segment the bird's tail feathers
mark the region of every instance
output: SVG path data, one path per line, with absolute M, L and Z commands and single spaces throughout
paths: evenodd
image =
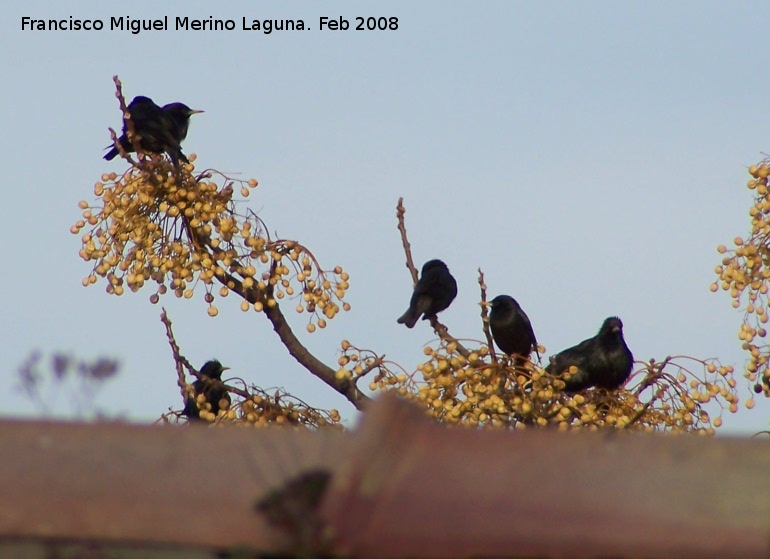
M 419 314 L 414 313 L 410 307 L 401 317 L 397 318 L 397 323 L 401 324 L 405 324 L 410 329 L 414 327 L 419 317 Z

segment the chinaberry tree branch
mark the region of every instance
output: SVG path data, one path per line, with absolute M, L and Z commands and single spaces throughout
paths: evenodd
M 181 392 L 182 401 L 185 402 L 188 396 L 188 385 L 183 367 L 187 367 L 188 371 L 193 372 L 194 370 L 186 358 L 181 355 L 179 347 L 175 339 L 172 329 L 172 324 L 164 307 L 160 317 L 165 327 L 167 339 L 170 346 L 175 363 L 177 374 L 177 384 Z
M 661 362 L 657 363 L 653 362 L 645 363 L 647 370 L 645 377 L 639 387 L 634 391 L 634 396 L 638 397 L 644 390 L 653 385 L 663 376 L 665 367 L 669 364 L 672 359 L 672 356 L 668 356 Z
M 398 227 L 406 257 L 406 266 L 412 277 L 413 285 L 417 284 L 419 278 L 418 273 L 413 261 L 411 251 L 411 246 L 408 240 L 405 224 L 405 208 L 403 205 L 403 197 L 398 198 L 397 211 Z
M 273 296 L 273 287 L 268 283 L 264 290 L 257 288 L 244 288 L 242 281 L 233 275 L 223 270 L 215 275 L 217 281 L 253 305 L 255 303 L 261 303 L 265 315 L 271 323 L 276 334 L 292 356 L 306 369 L 349 400 L 359 410 L 363 409 L 371 399 L 361 392 L 350 379 L 337 379 L 336 371 L 319 360 L 303 345 L 293 332 L 281 310 L 277 300 Z M 193 241 L 201 250 L 209 251 L 213 257 L 218 251 L 209 244 L 208 240 L 187 224 L 187 230 L 191 235 Z
M 294 334 L 285 319 L 276 300 L 272 296 L 272 286 L 268 286 L 264 292 L 254 289 L 244 289 L 241 281 L 231 274 L 224 272 L 215 276 L 218 281 L 251 303 L 259 302 L 263 304 L 265 313 L 282 342 L 292 356 L 310 372 L 325 382 L 334 389 L 342 394 L 358 409 L 362 409 L 370 399 L 359 390 L 352 381 L 346 379 L 338 380 L 333 369 L 324 364 L 309 352 Z M 177 382 L 184 400 L 187 396 L 188 387 L 183 370 L 183 365 L 197 378 L 205 381 L 212 380 L 198 374 L 180 353 L 171 330 L 171 323 L 164 310 L 161 319 L 166 327 L 166 331 L 176 364 L 178 378 Z M 135 134 L 134 125 L 122 92 L 122 83 L 116 74 L 113 78 L 116 88 L 116 93 L 126 124 L 128 138 L 138 153 L 141 154 L 141 147 Z M 183 217 L 183 227 L 192 242 L 199 250 L 215 254 L 217 250 L 211 246 L 210 240 L 191 227 L 187 219 Z M 122 146 L 114 130 L 111 131 L 113 143 L 122 157 L 127 158 L 135 168 L 139 165 L 129 158 Z M 237 388 L 224 385 L 230 392 L 249 398 L 250 394 Z M 268 300 L 273 301 L 269 306 Z
M 362 370 L 360 374 L 356 375 L 353 382 L 357 385 L 357 383 L 375 369 L 379 369 L 385 361 L 385 355 L 377 356 L 372 359 L 371 363 Z
M 406 258 L 406 266 L 412 277 L 414 287 L 417 283 L 419 278 L 418 272 L 414 264 L 411 252 L 411 246 L 409 242 L 405 225 L 405 208 L 403 204 L 403 197 L 400 197 L 397 204 L 397 212 L 398 226 Z M 450 335 L 446 326 L 439 322 L 437 316 L 432 316 L 429 320 L 432 327 L 440 339 L 448 343 L 452 343 L 456 345 L 458 353 L 467 358 L 471 352 L 460 343 L 457 339 Z
M 116 94 L 126 126 L 126 130 L 127 138 L 138 154 L 142 153 L 139 140 L 136 134 L 133 120 L 128 110 L 122 90 L 122 83 L 117 75 L 112 77 L 116 87 Z M 118 150 L 120 156 L 128 161 L 134 167 L 139 167 L 138 163 L 133 160 L 128 154 L 119 140 L 116 132 L 111 128 L 109 128 L 114 147 Z
M 484 278 L 484 274 L 480 267 L 478 270 L 479 275 L 478 282 L 480 287 L 481 303 L 481 313 L 482 325 L 489 349 L 492 363 L 497 363 L 497 359 L 494 347 L 493 339 L 490 331 L 486 295 L 486 286 Z

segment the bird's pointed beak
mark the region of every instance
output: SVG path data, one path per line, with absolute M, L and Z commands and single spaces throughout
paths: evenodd
M 493 304 L 490 302 L 479 302 L 480 306 L 485 307 L 493 307 Z
M 222 372 L 227 371 L 225 370 L 229 370 L 232 368 L 228 367 L 222 367 Z
M 190 113 L 190 115 L 202 113 L 206 112 L 203 110 L 191 110 Z
M 615 333 L 619 333 L 621 330 L 622 329 L 618 326 L 616 325 L 612 327 L 612 332 Z

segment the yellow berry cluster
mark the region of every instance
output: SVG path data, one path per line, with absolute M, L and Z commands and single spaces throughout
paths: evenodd
M 264 273 L 261 279 L 255 282 L 247 277 L 243 284 L 246 289 L 255 286 L 262 292 L 269 287 L 271 295 L 265 303 L 269 306 L 275 305 L 275 300 L 295 296 L 296 291 L 291 282 L 301 285 L 301 297 L 295 309 L 297 313 L 307 312 L 311 315 L 307 325 L 307 331 L 313 333 L 318 328 L 325 328 L 328 320 L 332 319 L 342 310 L 349 311 L 351 307 L 349 303 L 343 300 L 349 287 L 349 275 L 338 265 L 330 272 L 324 271 L 309 250 L 295 241 L 282 241 L 268 242 L 269 256 L 267 251 L 259 257 L 262 264 L 272 261 L 270 273 Z M 257 302 L 251 305 L 246 301 L 242 301 L 240 310 L 247 311 L 252 307 L 259 311 L 264 309 L 263 303 Z M 225 287 L 221 295 L 226 296 Z M 252 271 L 246 270 L 247 275 Z
M 714 269 L 719 279 L 710 286 L 711 291 L 723 290 L 729 292 L 734 309 L 740 308 L 743 303 L 743 295 L 746 294 L 743 319 L 738 335 L 744 349 L 750 356 L 743 375 L 755 387 L 755 391 L 770 396 L 770 372 L 768 365 L 770 346 L 767 341 L 768 303 L 768 281 L 770 277 L 770 191 L 767 186 L 770 173 L 770 160 L 766 159 L 749 169 L 750 177 L 747 186 L 754 194 L 754 201 L 749 211 L 751 231 L 747 240 L 737 236 L 733 241 L 735 249 L 729 249 L 723 244 L 716 249 L 723 255 L 721 264 Z M 747 399 L 746 407 L 753 407 L 754 399 Z
M 270 424 L 298 426 L 315 428 L 326 427 L 336 427 L 341 428 L 341 418 L 339 413 L 336 409 L 326 410 L 315 409 L 282 391 L 276 391 L 272 396 L 261 390 L 254 390 L 254 395 L 249 399 L 245 399 L 236 403 L 230 411 L 235 413 L 235 417 L 228 415 L 229 419 L 243 422 L 247 425 L 258 427 L 266 426 Z
M 337 381 L 350 380 L 357 382 L 367 377 L 371 373 L 375 373 L 369 384 L 370 391 L 375 391 L 379 388 L 385 390 L 391 388 L 401 396 L 408 396 L 417 389 L 410 376 L 402 368 L 398 373 L 391 371 L 391 367 L 400 369 L 400 366 L 381 357 L 371 350 L 359 348 L 353 345 L 347 340 L 342 340 L 341 345 L 342 354 L 338 359 L 339 368 L 336 372 Z
M 652 431 L 714 433 L 714 428 L 722 425 L 721 412 L 726 408 L 734 412 L 738 405 L 732 368 L 721 366 L 714 362 L 693 360 L 702 370 L 698 375 L 686 367 L 686 358 L 670 359 L 658 364 L 653 359 L 636 371 L 624 388 L 611 392 L 597 389 L 575 394 L 564 394 L 564 380 L 550 375 L 538 365 L 530 362 L 516 365 L 504 356 L 492 361 L 488 346 L 482 344 L 463 356 L 455 342 L 441 341 L 437 348 L 425 347 L 426 361 L 411 375 L 380 371 L 368 388 L 383 392 L 395 390 L 403 396 L 422 405 L 428 414 L 446 423 L 478 427 L 506 428 L 553 427 L 562 430 L 612 428 Z M 719 414 L 713 421 L 705 406 L 715 403 Z
M 211 404 L 207 399 L 205 394 L 201 393 L 195 397 L 195 403 L 198 409 L 199 418 L 212 423 L 218 420 L 234 419 L 235 415 L 230 408 L 231 400 L 227 398 L 221 398 L 218 403 L 218 410 L 217 415 L 213 413 Z M 192 397 L 194 393 L 191 385 L 187 385 L 187 389 L 188 397 Z
M 199 417 L 213 424 L 222 425 L 232 425 L 252 427 L 262 427 L 273 425 L 312 428 L 330 427 L 341 429 L 341 417 L 337 409 L 323 410 L 314 408 L 281 390 L 275 390 L 273 394 L 252 386 L 245 398 L 242 394 L 230 394 L 234 401 L 223 398 L 219 401 L 219 411 L 216 415 L 211 412 L 211 404 L 207 402 L 204 394 L 199 394 L 196 400 L 199 410 Z M 162 415 L 161 421 L 168 423 L 177 423 L 186 421 L 177 410 Z M 189 386 L 190 394 L 193 387 Z
M 233 197 L 234 186 L 239 186 L 244 199 L 258 183 L 255 179 L 241 182 L 212 171 L 193 176 L 195 155 L 190 156 L 190 163 L 176 170 L 166 158 L 146 155 L 121 175 L 105 173 L 93 188 L 99 204 L 93 205 L 81 200 L 82 218 L 71 227 L 72 234 L 82 234 L 80 256 L 85 260 L 94 263 L 92 271 L 83 281 L 83 285 L 95 284 L 99 277 L 106 279 L 108 294 L 122 295 L 126 288 L 136 293 L 150 281 L 157 287 L 149 299 L 155 304 L 170 288 L 177 297 L 191 298 L 197 285 L 203 285 L 209 315 L 216 316 L 219 310 L 214 305 L 214 281 L 220 283 L 219 296 L 225 297 L 234 289 L 246 299 L 246 294 L 256 289 L 260 296 L 242 302 L 241 309 L 261 311 L 267 306 L 276 306 L 276 300 L 296 294 L 291 281 L 297 281 L 301 299 L 296 311 L 312 313 L 308 331 L 322 327 L 342 309 L 348 310 L 350 305 L 342 300 L 348 287 L 348 275 L 338 266 L 331 273 L 323 271 L 309 251 L 298 243 L 288 240 L 271 240 L 262 221 L 252 213 L 238 215 Z M 223 188 L 214 179 L 215 175 L 223 179 Z
M 677 357 L 658 362 L 651 360 L 643 364 L 642 368 L 636 373 L 637 381 L 634 385 L 629 382 L 627 386 L 635 396 L 645 399 L 645 417 L 642 418 L 645 430 L 664 430 L 674 432 L 697 432 L 701 434 L 714 434 L 714 429 L 722 425 L 721 413 L 725 410 L 735 413 L 738 409 L 739 401 L 737 393 L 733 366 L 723 366 L 715 359 L 703 360 L 687 357 Z M 713 419 L 706 409 L 706 406 L 715 407 L 716 413 Z

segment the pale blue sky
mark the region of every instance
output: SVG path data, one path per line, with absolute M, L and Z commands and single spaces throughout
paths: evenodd
M 0 38 L 4 83 L 0 93 L 5 202 L 0 210 L 6 244 L 4 329 L 0 353 L 8 382 L 30 349 L 67 351 L 82 357 L 109 355 L 122 360 L 122 376 L 105 391 L 101 405 L 149 421 L 179 401 L 171 356 L 149 292 L 108 297 L 102 283 L 85 290 L 79 283 L 91 268 L 77 256 L 80 241 L 67 230 L 79 216 L 78 200 L 93 198 L 92 185 L 104 171 L 121 171 L 124 163 L 101 160 L 110 127 L 121 125 L 111 77 L 120 75 L 127 96 L 148 95 L 161 104 L 179 100 L 207 112 L 193 119 L 184 152 L 199 154 L 199 165 L 257 178 L 261 184 L 248 203 L 280 236 L 303 241 L 329 269 L 339 263 L 351 274 L 351 312 L 339 315 L 324 331 L 306 336 L 303 317 L 289 312 L 291 323 L 319 358 L 334 365 L 341 338 L 380 352 L 411 370 L 422 358 L 422 345 L 435 337 L 426 322 L 410 331 L 396 323 L 412 292 L 395 221 L 395 201 L 404 195 L 415 260 L 444 259 L 459 282 L 460 295 L 441 318 L 457 337 L 480 337 L 476 268 L 484 269 L 491 294 L 510 293 L 523 305 L 549 355 L 594 334 L 606 316 L 618 314 L 624 321 L 626 338 L 637 359 L 679 354 L 719 358 L 740 368 L 745 361 L 736 337 L 740 317 L 725 295 L 707 291 L 719 258 L 714 247 L 748 231 L 747 168 L 768 149 L 770 75 L 762 68 L 767 46 L 759 24 L 770 19 L 770 5 L 762 2 L 389 2 L 229 2 L 137 2 L 36 2 L 6 6 Z M 164 298 L 184 353 L 196 364 L 217 356 L 237 374 L 264 387 L 283 386 L 313 405 L 337 407 L 348 418 L 353 408 L 293 362 L 262 315 L 240 312 L 236 297 L 218 302 L 220 317 L 209 319 L 200 295 L 195 302 Z M 236 32 L 21 32 L 21 17 L 60 18 L 190 16 L 235 19 Z M 321 16 L 398 16 L 398 31 L 318 31 Z M 241 18 L 303 18 L 310 31 L 264 33 L 239 30 Z M 756 410 L 725 417 L 726 427 L 752 433 L 766 427 L 770 408 L 763 400 Z M 1 413 L 11 416 L 28 413 L 31 407 L 12 392 Z

